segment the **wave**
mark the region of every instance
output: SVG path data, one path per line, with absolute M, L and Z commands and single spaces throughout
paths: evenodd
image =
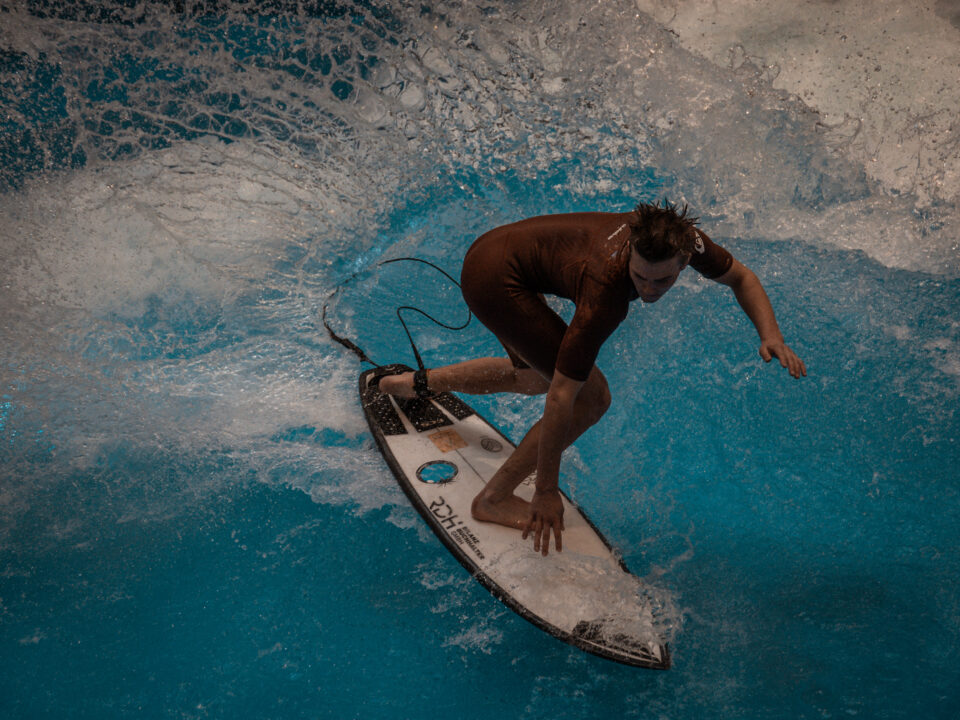
M 651 173 L 657 173 L 659 193 L 689 202 L 718 236 L 788 238 L 863 250 L 886 265 L 956 276 L 958 266 L 954 129 L 943 130 L 943 113 L 928 113 L 939 134 L 915 133 L 925 146 L 912 186 L 896 165 L 907 150 L 868 155 L 875 132 L 861 122 L 855 129 L 831 106 L 818 114 L 801 97 L 811 82 L 823 98 L 848 83 L 849 67 L 816 68 L 816 84 L 804 55 L 796 63 L 801 80 L 786 83 L 789 68 L 747 53 L 767 53 L 785 37 L 784 21 L 751 47 L 742 7 L 724 16 L 727 26 L 707 43 L 698 43 L 693 32 L 714 15 L 663 1 L 641 3 L 512 3 L 498 8 L 456 3 L 172 3 L 97 3 L 96 12 L 56 2 L 8 8 L 4 34 L 4 103 L 12 123 L 2 154 L 7 191 L 37 182 L 37 172 L 68 168 L 94 169 L 175 148 L 189 167 L 190 144 L 242 142 L 286 165 L 285 181 L 308 186 L 316 205 L 336 204 L 312 218 L 319 233 L 332 217 L 354 237 L 397 206 L 407 207 L 449 185 L 461 185 L 462 202 L 477 202 L 493 193 L 509 197 L 518 185 L 539 188 L 548 206 L 586 204 L 622 207 L 646 191 Z M 835 42 L 877 49 L 874 29 Z M 832 37 L 822 29 L 795 41 L 831 49 Z M 308 198 L 293 197 L 288 216 L 314 209 Z M 886 135 L 908 140 L 910 116 Z M 723 57 L 731 40 L 744 41 L 730 58 Z M 132 183 L 145 171 L 133 164 L 127 172 Z M 920 69 L 937 61 L 933 58 L 909 66 Z M 679 38 L 656 20 L 678 27 Z M 203 217 L 187 203 L 182 213 Z M 891 112 L 911 101 L 905 94 Z M 242 182 L 234 199 L 244 198 Z
M 762 63 L 717 67 L 632 3 L 515 2 L 492 8 L 457 3 L 219 4 L 98 3 L 91 5 L 48 2 L 3 6 L 1 85 L 9 132 L 3 145 L 0 248 L 7 271 L 0 289 L 3 387 L 15 389 L 19 437 L 50 437 L 71 466 L 84 467 L 123 438 L 147 448 L 178 447 L 182 453 L 225 447 L 261 475 L 295 485 L 319 500 L 379 508 L 396 495 L 386 483 L 371 485 L 351 377 L 323 337 L 316 316 L 333 289 L 352 276 L 370 314 L 360 318 L 347 302 L 336 306 L 336 317 L 348 336 L 376 326 L 382 348 L 404 347 L 390 316 L 397 287 L 375 264 L 383 256 L 419 254 L 453 270 L 472 238 L 494 225 L 531 214 L 603 207 L 620 210 L 661 195 L 689 202 L 714 235 L 764 243 L 785 239 L 862 251 L 888 266 L 954 277 L 959 273 L 955 207 L 946 196 L 933 205 L 883 186 L 801 99 L 777 87 Z M 47 442 L 4 446 L 7 462 L 32 462 Z M 495 344 L 474 328 L 455 341 L 464 355 Z M 503 404 L 498 415 L 519 431 L 536 413 Z M 450 287 L 424 292 L 443 314 L 459 299 Z M 299 461 L 317 469 L 303 478 L 283 469 Z M 422 348 L 454 342 L 426 331 Z

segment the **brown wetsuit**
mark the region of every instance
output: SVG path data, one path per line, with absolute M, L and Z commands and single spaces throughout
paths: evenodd
M 574 380 L 585 381 L 604 342 L 627 315 L 630 302 L 638 297 L 628 269 L 627 226 L 633 213 L 579 213 L 537 217 L 493 229 L 477 239 L 465 256 L 461 279 L 464 298 L 472 311 L 499 339 L 517 367 L 532 367 L 549 379 L 556 369 Z M 689 264 L 709 279 L 719 277 L 729 269 L 734 258 L 702 233 Z M 541 293 L 572 299 L 577 308 L 569 326 L 542 300 Z

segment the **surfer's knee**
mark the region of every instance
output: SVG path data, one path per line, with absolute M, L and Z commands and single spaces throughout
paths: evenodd
M 546 393 L 549 388 L 549 382 L 537 371 L 531 368 L 521 368 L 513 367 L 513 377 L 515 392 L 528 395 L 538 395 Z

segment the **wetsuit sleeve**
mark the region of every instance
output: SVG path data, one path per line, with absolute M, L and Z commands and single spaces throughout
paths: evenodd
M 729 270 L 733 263 L 733 256 L 723 247 L 715 243 L 703 231 L 696 229 L 697 238 L 689 265 L 710 280 L 721 276 Z
M 626 303 L 614 305 L 598 303 L 586 303 L 577 307 L 571 322 L 564 335 L 557 357 L 556 370 L 577 381 L 586 381 L 603 344 L 626 316 L 628 308 Z

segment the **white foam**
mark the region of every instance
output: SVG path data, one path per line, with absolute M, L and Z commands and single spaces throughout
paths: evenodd
M 284 245 L 301 242 L 323 229 L 329 232 L 354 215 L 343 195 L 350 182 L 337 180 L 341 192 L 330 192 L 333 175 L 305 174 L 293 158 L 285 158 L 246 141 L 225 145 L 214 140 L 180 144 L 163 151 L 122 162 L 48 177 L 31 183 L 20 193 L 0 196 L 0 215 L 7 230 L 0 239 L 0 249 L 11 273 L 6 276 L 6 287 L 22 298 L 102 314 L 140 315 L 147 296 L 192 296 L 219 299 L 245 287 L 250 280 L 263 281 Z
M 496 618 L 484 618 L 481 620 L 473 623 L 461 632 L 444 639 L 442 646 L 447 647 L 458 647 L 464 650 L 478 651 L 488 655 L 492 654 L 494 649 L 503 642 L 504 635 L 503 631 L 494 625 Z
M 404 31 L 382 42 L 350 21 L 300 19 L 299 34 L 317 46 L 373 47 L 378 60 L 362 78 L 355 56 L 323 77 L 306 78 L 240 61 L 228 51 L 179 31 L 186 19 L 158 6 L 131 26 L 69 22 L 10 11 L 2 47 L 71 72 L 78 82 L 62 82 L 68 118 L 89 161 L 83 169 L 34 177 L 23 189 L 0 195 L 0 250 L 6 271 L 0 284 L 3 373 L 15 367 L 33 405 L 75 432 L 73 463 L 90 463 L 99 447 L 123 437 L 160 447 L 234 447 L 268 483 L 297 461 L 318 470 L 299 482 L 317 500 L 369 509 L 403 502 L 370 449 L 272 441 L 289 427 L 309 426 L 355 438 L 364 433 L 352 372 L 337 348 L 248 342 L 195 361 L 137 357 L 114 347 L 144 341 L 120 321 L 140 319 L 152 297 L 232 312 L 236 299 L 254 297 L 265 285 L 294 296 L 275 309 L 296 325 L 352 271 L 365 268 L 384 252 L 379 243 L 437 242 L 437 236 L 465 238 L 533 207 L 501 180 L 510 171 L 536 195 L 565 196 L 608 210 L 610 193 L 632 194 L 651 166 L 666 178 L 665 194 L 690 201 L 711 235 L 800 240 L 862 250 L 889 266 L 960 275 L 956 200 L 955 129 L 945 129 L 943 107 L 956 108 L 955 75 L 938 71 L 936 88 L 920 98 L 924 82 L 905 82 L 931 67 L 925 55 L 897 53 L 921 31 L 890 2 L 876 3 L 878 21 L 860 22 L 872 3 L 833 3 L 824 33 L 806 4 L 726 2 L 719 16 L 709 2 L 542 2 L 495 8 L 444 2 L 422 16 L 419 4 L 395 7 Z M 115 124 L 112 134 L 97 129 L 107 113 L 154 112 L 171 100 L 188 108 L 165 119 L 180 123 L 213 110 L 155 77 L 124 85 L 130 103 L 88 101 L 80 90 L 125 52 L 196 70 L 209 95 L 236 93 L 246 105 L 227 114 L 252 129 L 242 137 L 173 141 L 170 148 L 117 157 L 122 144 L 156 139 L 147 131 Z M 377 237 L 386 216 L 431 192 L 447 193 L 461 173 L 476 173 L 478 190 L 464 187 L 437 224 L 398 239 Z M 925 6 L 916 12 L 939 63 L 946 69 L 957 50 L 944 44 L 956 30 L 942 27 Z M 500 404 L 497 423 L 526 428 L 537 418 L 536 403 Z M 953 346 L 926 350 L 943 375 L 957 377 Z M 312 278 L 286 260 L 291 247 L 325 268 Z M 341 76 L 354 84 L 346 100 L 335 98 L 329 86 Z M 870 84 L 850 80 L 880 63 L 876 98 Z M 679 34 L 679 40 L 636 11 L 648 10 Z M 839 121 L 855 109 L 875 125 Z M 846 45 L 864 51 L 855 61 L 836 55 Z M 150 32 L 167 41 L 155 51 L 142 41 Z M 926 114 L 930 125 L 913 132 L 910 118 Z M 790 90 L 823 115 L 817 115 L 779 90 Z M 915 169 L 899 166 L 923 144 Z M 0 497 L 5 507 L 21 506 L 16 492 Z M 885 47 L 882 29 L 898 37 Z M 778 18 L 798 31 L 787 37 Z M 861 171 L 883 183 L 879 192 Z
M 755 0 L 728 0 L 719 5 L 713 0 L 636 0 L 636 7 L 651 14 L 678 35 L 680 44 L 719 66 L 740 69 L 746 62 L 765 74 L 774 87 L 788 91 L 819 112 L 827 138 L 887 188 L 914 195 L 922 206 L 944 200 L 954 204 L 960 199 L 960 133 L 955 120 L 960 101 L 960 29 L 949 22 L 945 9 L 932 2 L 905 4 L 899 0 L 861 0 L 766 2 Z
M 960 267 L 956 133 L 951 120 L 960 92 L 955 66 L 957 30 L 924 7 L 907 14 L 892 0 L 877 3 L 852 0 L 832 4 L 736 1 L 717 9 L 707 0 L 685 3 L 665 0 L 554 4 L 532 1 L 501 9 L 439 3 L 431 14 L 403 5 L 392 8 L 405 29 L 397 42 L 381 42 L 375 34 L 346 20 L 299 18 L 298 33 L 320 47 L 335 41 L 352 50 L 375 45 L 378 60 L 362 79 L 355 56 L 334 67 L 329 77 L 298 77 L 250 62 L 238 76 L 235 58 L 215 44 L 177 40 L 160 52 L 143 48 L 141 34 L 171 35 L 174 20 L 159 6 L 133 27 L 111 27 L 111 42 L 164 63 L 179 62 L 197 69 L 210 94 L 238 94 L 246 104 L 230 117 L 261 134 L 261 140 L 234 144 L 274 164 L 280 148 L 300 147 L 308 151 L 281 171 L 265 166 L 269 184 L 246 172 L 221 174 L 222 185 L 180 174 L 184 192 L 153 209 L 153 218 L 126 209 L 118 219 L 140 229 L 142 241 L 174 251 L 173 237 L 146 233 L 149 225 L 218 223 L 225 217 L 214 208 L 196 206 L 196 197 L 220 196 L 240 206 L 252 201 L 259 210 L 240 234 L 269 222 L 294 227 L 315 198 L 332 205 L 327 212 L 362 226 L 395 188 L 423 186 L 450 169 L 476 168 L 496 185 L 496 174 L 510 168 L 534 187 L 559 165 L 567 165 L 561 187 L 596 202 L 600 209 L 611 192 L 628 191 L 639 169 L 649 164 L 667 176 L 666 194 L 687 199 L 715 232 L 755 237 L 784 236 L 856 246 L 889 265 L 952 274 Z M 25 16 L 5 44 L 34 58 L 61 59 L 81 76 L 95 78 L 115 52 L 102 42 L 101 27 Z M 97 136 L 96 128 L 107 111 L 129 115 L 130 107 L 110 101 L 94 107 L 71 85 L 66 108 L 80 131 L 78 142 L 92 157 L 140 140 L 133 128 Z M 130 106 L 144 112 L 171 99 L 191 109 L 167 120 L 179 123 L 211 111 L 156 80 L 127 87 Z M 83 265 L 114 250 L 115 270 L 143 264 L 136 241 L 93 248 L 86 255 L 67 248 L 68 263 Z M 65 301 L 80 304 L 90 299 L 56 280 L 61 265 L 39 252 L 29 283 L 42 283 L 46 266 L 54 267 L 53 285 Z M 166 260 L 187 283 L 208 284 L 205 268 Z M 865 173 L 906 198 L 879 197 L 859 176 Z M 329 86 L 340 77 L 354 87 L 346 101 L 333 96 Z M 85 199 L 115 205 L 101 190 L 89 188 Z M 666 34 L 637 9 L 649 12 L 680 36 Z M 787 98 L 781 88 L 795 94 L 821 115 Z M 925 52 L 905 53 L 923 37 Z M 151 191 L 162 181 L 145 177 L 143 185 Z M 689 56 L 689 48 L 715 64 Z M 301 174 L 285 171 L 302 162 Z
M 664 610 L 673 607 L 672 599 L 667 590 L 646 585 L 642 580 L 603 560 L 566 551 L 543 557 L 535 553 L 521 553 L 497 558 L 498 575 L 506 589 L 523 603 L 534 601 L 549 617 L 568 618 L 570 627 L 582 620 L 603 620 L 607 631 L 624 633 L 631 637 L 654 642 L 669 641 L 677 613 Z

